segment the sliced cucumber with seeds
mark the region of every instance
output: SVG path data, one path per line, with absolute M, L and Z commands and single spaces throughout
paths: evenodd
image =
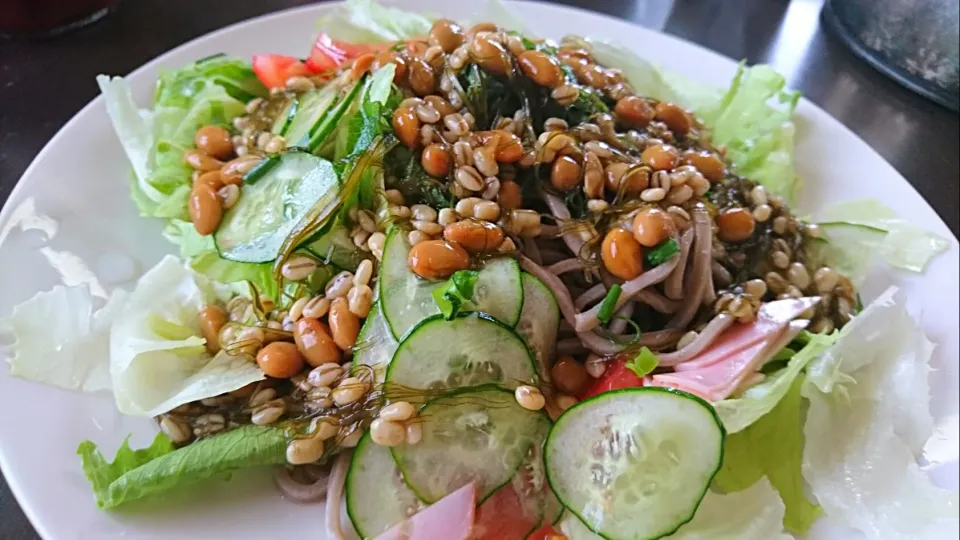
M 520 406 L 512 393 L 491 384 L 453 392 L 429 401 L 422 407 L 418 415 L 422 422 L 422 440 L 414 445 L 404 444 L 391 448 L 391 452 L 403 475 L 405 483 L 424 502 L 433 503 L 472 480 L 476 486 L 478 504 L 511 479 L 524 461 L 532 445 L 539 442 L 549 428 L 549 418 L 541 411 L 530 411 Z
M 391 231 L 386 241 L 380 273 L 381 301 L 382 310 L 395 337 L 399 340 L 413 327 L 429 316 L 440 313 L 431 293 L 445 282 L 425 281 L 409 269 L 408 257 L 411 247 L 407 240 L 405 231 L 396 228 Z M 463 310 L 484 312 L 512 327 L 519 319 L 523 303 L 523 294 L 519 266 L 513 258 L 503 257 L 488 261 L 482 270 L 474 287 L 473 301 L 464 306 Z
M 646 387 L 608 392 L 576 404 L 562 414 L 550 432 L 545 445 L 546 472 L 550 485 L 564 506 L 576 515 L 588 529 L 608 539 L 655 539 L 670 534 L 692 518 L 722 462 L 725 431 L 714 409 L 702 399 L 683 392 L 657 387 Z
M 511 387 L 536 381 L 536 373 L 531 355 L 523 341 L 512 329 L 485 314 L 464 314 L 448 322 L 440 314 L 429 318 L 412 330 L 396 349 L 385 377 L 388 381 L 409 387 L 434 390 L 452 389 L 491 382 Z
M 373 368 L 377 384 L 384 381 L 387 369 L 398 346 L 397 342 L 392 335 L 386 322 L 379 310 L 379 305 L 375 302 L 358 336 L 357 342 L 353 349 L 354 353 L 352 365 L 367 365 Z
M 396 464 L 388 448 L 373 443 L 368 431 L 360 440 L 352 456 L 345 484 L 346 507 L 348 515 L 354 527 L 361 538 L 373 538 L 400 522 L 408 518 L 423 506 L 414 493 L 403 482 Z
M 521 277 L 524 297 L 523 306 L 520 317 L 515 329 L 524 339 L 534 356 L 539 375 L 544 380 L 549 381 L 549 373 L 555 359 L 556 340 L 560 319 L 560 312 L 552 292 L 543 282 L 533 275 L 523 272 Z
M 285 137 L 290 146 L 298 144 L 309 134 L 311 129 L 316 125 L 337 98 L 338 92 L 334 85 L 330 85 L 318 90 L 310 90 L 299 96 L 296 110 L 287 127 Z
M 228 210 L 214 235 L 214 240 L 221 257 L 238 262 L 266 262 L 274 260 L 287 236 L 305 214 L 323 197 L 337 196 L 338 179 L 332 164 L 328 161 L 305 152 L 289 152 L 270 158 L 280 161 L 254 183 L 245 185 L 240 199 L 235 206 Z

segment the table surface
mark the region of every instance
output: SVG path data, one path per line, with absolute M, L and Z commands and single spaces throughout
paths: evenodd
M 956 236 L 960 226 L 958 164 L 958 115 L 911 93 L 864 64 L 821 26 L 819 16 L 822 0 L 676 0 L 663 31 L 700 44 L 732 58 L 744 58 L 751 63 L 770 63 L 788 78 L 788 84 L 850 128 L 895 167 L 929 201 Z M 230 0 L 228 9 L 210 10 L 211 3 L 191 0 L 144 0 L 123 2 L 117 11 L 96 25 L 51 40 L 34 42 L 0 41 L 0 205 L 4 202 L 32 159 L 63 124 L 98 93 L 93 77 L 99 73 L 125 74 L 175 46 L 226 25 L 272 11 L 307 3 L 299 0 Z M 0 477 L 0 539 L 34 539 L 38 537 Z M 644 24 L 643 0 L 561 0 L 567 3 Z

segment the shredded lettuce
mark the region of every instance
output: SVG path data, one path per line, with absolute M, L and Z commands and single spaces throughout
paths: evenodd
M 894 267 L 922 273 L 930 260 L 950 246 L 947 240 L 911 224 L 900 218 L 897 213 L 875 198 L 865 198 L 832 205 L 822 209 L 816 220 L 824 232 L 825 242 L 815 246 L 819 258 L 835 267 L 856 283 L 861 282 L 876 256 Z
M 724 492 L 738 492 L 753 486 L 765 475 L 778 492 L 786 507 L 783 524 L 786 529 L 796 533 L 805 534 L 822 512 L 820 508 L 808 500 L 804 492 L 804 485 L 801 469 L 801 460 L 804 446 L 802 398 L 800 393 L 803 377 L 794 378 L 786 393 L 773 409 L 742 431 L 728 435 L 725 442 L 723 464 L 714 481 Z
M 431 19 L 423 15 L 395 8 L 380 5 L 372 0 L 349 0 L 341 7 L 319 21 L 319 28 L 335 39 L 355 43 L 368 43 L 398 41 L 428 34 L 432 24 Z
M 127 441 L 123 442 L 112 463 L 107 461 L 93 442 L 85 441 L 79 445 L 77 452 L 81 457 L 83 471 L 93 487 L 99 508 L 110 508 L 244 468 L 285 463 L 285 447 L 292 437 L 285 430 L 273 427 L 246 426 L 176 449 L 163 434 L 158 434 L 150 446 L 140 450 L 131 450 Z
M 934 539 L 955 537 L 960 522 L 960 499 L 957 492 L 935 486 L 917 462 L 934 428 L 929 409 L 929 363 L 934 346 L 906 310 L 903 296 L 892 287 L 841 330 L 836 344 L 808 367 L 808 376 L 801 393 L 809 402 L 804 432 L 803 476 L 827 516 L 861 531 L 870 539 Z

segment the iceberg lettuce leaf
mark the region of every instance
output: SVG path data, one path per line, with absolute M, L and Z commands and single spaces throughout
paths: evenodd
M 202 274 L 211 280 L 225 284 L 231 284 L 248 281 L 254 284 L 260 294 L 275 300 L 279 300 L 279 286 L 273 275 L 272 263 L 243 263 L 221 258 L 211 236 L 201 236 L 190 222 L 178 219 L 170 219 L 162 234 L 171 242 L 179 246 L 181 258 L 185 259 L 193 270 Z
M 141 277 L 132 293 L 120 290 L 114 292 L 103 308 L 96 310 L 94 300 L 86 286 L 61 287 L 39 294 L 15 308 L 11 317 L 0 322 L 12 330 L 15 340 L 10 366 L 12 374 L 34 381 L 80 391 L 112 390 L 119 410 L 125 414 L 155 416 L 181 404 L 222 394 L 264 378 L 263 372 L 245 358 L 222 352 L 212 358 L 207 352 L 198 325 L 198 312 L 208 304 L 225 300 L 226 288 L 187 268 L 175 257 L 168 256 Z M 44 327 L 37 326 L 36 320 L 49 321 Z
M 695 104 L 695 112 L 702 118 L 710 133 L 710 139 L 713 144 L 724 145 L 737 173 L 763 185 L 771 192 L 791 201 L 798 185 L 793 159 L 795 129 L 792 118 L 800 98 L 799 92 L 785 90 L 785 78 L 768 65 L 756 65 L 748 68 L 742 62 L 731 84 L 718 104 Z
M 947 250 L 949 243 L 946 239 L 909 223 L 901 218 L 891 209 L 875 198 L 865 198 L 831 205 L 822 210 L 816 220 L 824 232 L 826 244 L 821 244 L 818 256 L 826 262 L 835 266 L 857 284 L 862 280 L 875 257 L 879 257 L 894 267 L 921 273 L 933 257 Z
M 671 540 L 785 540 L 793 538 L 782 530 L 784 504 L 766 479 L 761 479 L 748 488 L 735 493 L 721 494 L 710 491 L 705 496 L 692 520 L 679 528 L 676 532 L 664 538 Z
M 417 36 L 426 36 L 429 32 L 432 22 L 430 18 L 420 14 L 391 7 L 383 6 L 371 0 L 348 0 L 345 4 L 320 20 L 318 28 L 335 39 L 355 43 L 373 43 L 405 40 Z
M 254 97 L 266 95 L 266 90 L 258 81 L 247 63 L 240 60 L 219 57 L 194 63 L 183 68 L 162 73 L 158 84 L 152 111 L 144 111 L 137 108 L 128 82 L 121 77 L 98 76 L 97 80 L 104 97 L 107 110 L 115 130 L 134 171 L 136 182 L 131 194 L 142 215 L 149 217 L 186 218 L 186 202 L 190 187 L 191 169 L 183 162 L 183 153 L 193 147 L 193 137 L 199 127 L 206 125 L 228 125 L 233 118 L 244 113 L 244 102 Z
M 127 295 L 125 291 L 115 291 L 102 309 L 95 309 L 95 299 L 86 285 L 70 287 L 58 286 L 49 291 L 40 293 L 14 308 L 9 318 L 0 321 L 0 327 L 8 327 L 16 339 L 9 362 L 12 375 L 66 389 L 90 392 L 112 389 L 109 368 L 109 327 L 118 317 L 126 303 Z M 37 325 L 42 320 L 45 324 Z
M 748 427 L 736 433 L 728 434 L 725 442 L 723 463 L 714 481 L 724 492 L 737 492 L 748 488 L 765 476 L 777 491 L 785 505 L 785 510 L 783 526 L 792 532 L 805 534 L 822 512 L 819 507 L 808 500 L 804 491 L 804 483 L 801 471 L 801 461 L 804 445 L 801 388 L 803 377 L 793 378 L 785 395 L 776 403 L 775 407 Z
M 115 399 L 119 410 L 130 415 L 153 416 L 165 412 L 182 404 L 231 391 L 264 378 L 263 373 L 243 356 L 232 356 L 222 351 L 212 358 L 206 351 L 198 325 L 198 316 L 203 307 L 218 300 L 218 292 L 210 280 L 185 268 L 176 258 L 168 256 L 141 278 L 130 295 L 124 315 L 114 322 L 110 331 L 110 371 Z
M 77 452 L 81 457 L 83 471 L 93 487 L 99 508 L 110 508 L 244 468 L 285 463 L 285 448 L 292 437 L 282 428 L 247 425 L 175 450 L 170 441 L 160 433 L 147 449 L 131 450 L 127 440 L 122 444 L 113 461 L 109 464 L 93 442 L 85 441 L 79 445 Z
M 870 539 L 931 539 L 955 536 L 960 524 L 960 500 L 957 492 L 934 486 L 917 461 L 933 431 L 933 420 L 929 411 L 929 363 L 934 347 L 906 310 L 902 294 L 892 287 L 842 329 L 835 345 L 808 366 L 808 375 L 801 394 L 810 402 L 804 432 L 806 443 L 803 458 L 803 476 L 828 517 L 860 530 Z

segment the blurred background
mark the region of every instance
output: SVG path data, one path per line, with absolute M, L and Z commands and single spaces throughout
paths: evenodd
M 958 197 L 960 142 L 958 116 L 958 0 L 558 0 L 563 4 L 600 12 L 689 40 L 729 57 L 755 63 L 769 63 L 786 77 L 789 85 L 851 129 L 897 169 L 930 202 L 956 236 L 960 227 Z M 305 0 L 0 0 L 0 206 L 34 157 L 63 124 L 98 93 L 93 77 L 99 73 L 125 74 L 175 46 L 230 24 L 284 8 L 313 3 Z M 0 540 L 38 538 L 0 478 Z M 857 179 L 869 188 L 869 178 Z

